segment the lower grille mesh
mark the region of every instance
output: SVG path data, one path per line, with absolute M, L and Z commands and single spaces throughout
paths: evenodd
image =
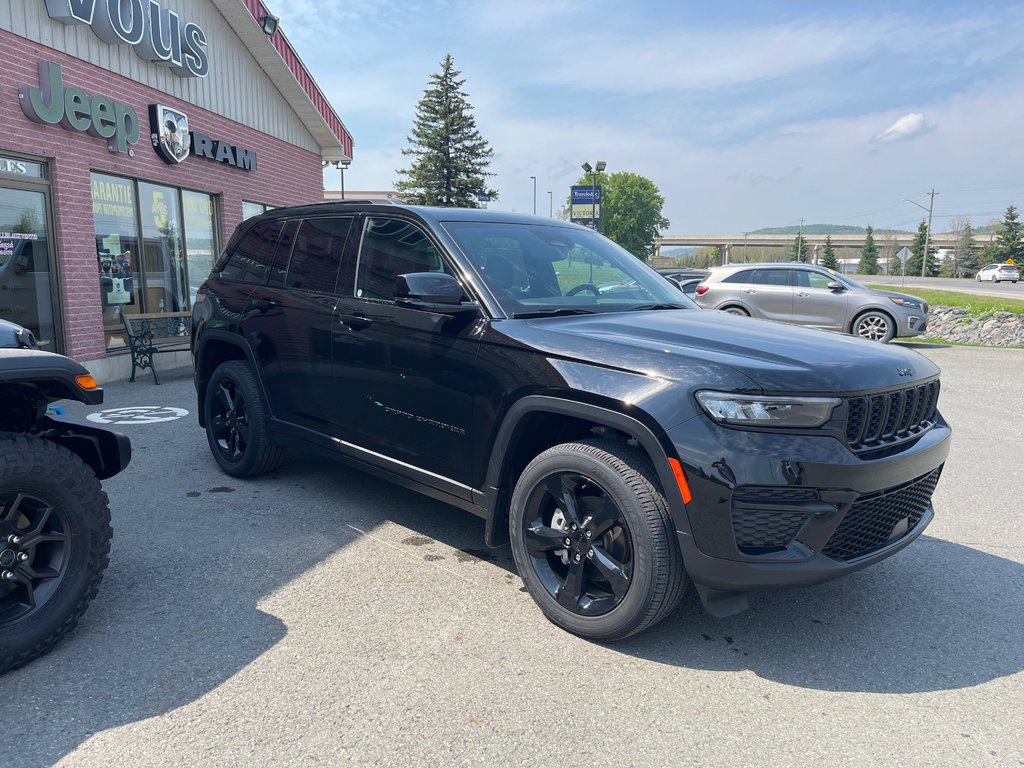
M 859 497 L 851 507 L 822 551 L 827 556 L 837 560 L 848 561 L 864 555 L 888 543 L 897 525 L 905 519 L 907 523 L 905 531 L 913 529 L 922 518 L 929 504 L 941 470 L 940 468 L 903 486 Z

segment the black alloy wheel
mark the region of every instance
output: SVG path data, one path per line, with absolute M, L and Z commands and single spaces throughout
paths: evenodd
M 283 448 L 271 443 L 267 425 L 267 409 L 253 373 L 245 362 L 231 361 L 222 364 L 214 371 L 205 394 L 205 421 L 208 440 L 213 455 L 221 470 L 232 477 L 249 477 L 265 473 L 277 467 L 283 459 Z
M 553 446 L 534 458 L 518 478 L 510 503 L 509 522 L 513 556 L 528 591 L 548 619 L 569 632 L 597 641 L 613 641 L 640 632 L 661 620 L 675 608 L 685 588 L 686 577 L 669 507 L 647 455 L 623 442 L 604 438 L 595 438 Z
M 561 472 L 549 475 L 536 485 L 527 500 L 522 534 L 535 572 L 549 595 L 565 609 L 584 616 L 603 615 L 619 605 L 629 589 L 633 568 L 633 546 L 628 524 L 617 504 L 595 480 L 574 472 Z
M 69 522 L 65 511 L 53 500 L 36 491 L 27 488 L 22 491 L 9 490 L 0 494 L 0 625 L 19 621 L 44 608 L 60 586 L 66 574 L 70 555 Z

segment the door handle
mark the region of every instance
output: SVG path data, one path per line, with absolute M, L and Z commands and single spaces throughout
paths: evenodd
M 756 294 L 758 290 L 751 288 L 745 288 L 741 290 L 745 293 L 750 294 Z
M 808 297 L 810 294 L 807 292 L 797 292 L 796 295 L 800 297 Z
M 273 300 L 262 298 L 253 299 L 253 306 L 261 313 L 265 313 L 275 308 L 277 303 Z
M 373 320 L 364 315 L 346 314 L 342 314 L 340 318 L 341 323 L 353 330 L 359 330 L 364 329 L 372 325 Z

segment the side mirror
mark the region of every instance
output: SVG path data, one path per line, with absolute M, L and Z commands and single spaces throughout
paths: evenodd
M 465 300 L 465 293 L 462 286 L 454 276 L 439 272 L 420 272 L 400 275 L 396 277 L 395 295 L 396 303 L 400 306 L 413 309 L 451 315 L 459 315 L 479 312 L 479 306 L 476 302 Z
M 843 291 L 847 288 L 845 285 L 836 281 L 832 281 L 827 284 L 827 288 L 832 291 Z

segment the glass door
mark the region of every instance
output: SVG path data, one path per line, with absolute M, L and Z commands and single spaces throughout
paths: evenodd
M 0 186 L 0 317 L 30 329 L 38 340 L 42 349 L 50 351 L 61 351 L 54 311 L 54 279 L 51 272 L 47 218 L 46 192 Z

